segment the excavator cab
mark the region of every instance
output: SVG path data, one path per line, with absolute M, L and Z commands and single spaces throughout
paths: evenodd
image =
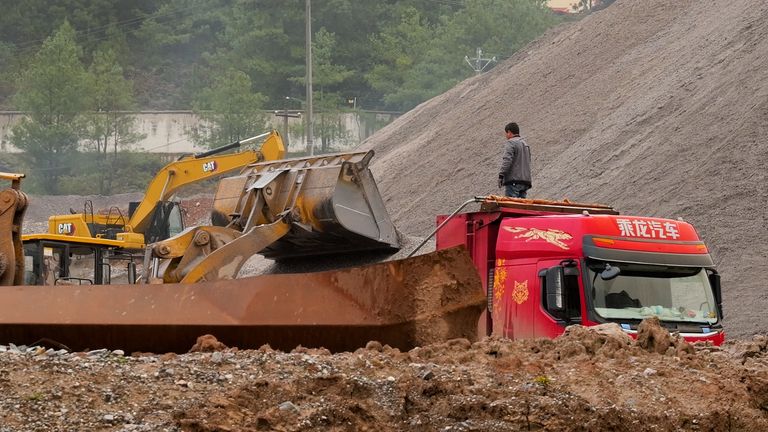
M 94 285 L 125 284 L 135 283 L 137 279 L 137 265 L 143 259 L 141 254 L 123 250 L 112 245 L 91 242 L 59 241 L 44 236 L 28 238 L 24 243 L 24 285 Z
M 167 239 L 182 232 L 185 226 L 182 208 L 178 201 L 159 201 L 156 205 L 150 220 L 149 226 L 144 234 L 145 242 L 148 244 Z

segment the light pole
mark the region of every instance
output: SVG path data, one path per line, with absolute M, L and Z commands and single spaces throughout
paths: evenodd
M 313 132 L 313 124 L 312 85 L 312 52 L 311 47 L 312 43 L 311 24 L 311 0 L 306 0 L 306 15 L 305 19 L 306 23 L 306 31 L 305 35 L 306 47 L 306 80 L 307 120 L 307 144 L 309 148 L 310 157 L 314 155 Z

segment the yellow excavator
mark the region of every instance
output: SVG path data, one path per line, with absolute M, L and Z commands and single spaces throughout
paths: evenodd
M 26 262 L 25 283 L 32 285 L 52 285 L 65 283 L 88 284 L 112 284 L 112 277 L 116 275 L 118 281 L 133 282 L 137 260 L 141 261 L 146 245 L 169 237 L 184 230 L 184 222 L 179 202 L 170 200 L 178 190 L 188 185 L 236 171 L 252 163 L 278 160 L 285 157 L 286 151 L 282 138 L 276 130 L 272 131 L 197 154 L 186 155 L 164 166 L 149 183 L 141 202 L 129 203 L 128 214 L 124 215 L 119 207 L 112 207 L 105 213 L 100 212 L 94 213 L 92 202 L 86 202 L 83 213 L 49 216 L 47 233 L 22 235 Z M 225 152 L 259 142 L 263 141 L 259 150 L 247 149 L 232 153 Z
M 0 287 L 0 344 L 49 345 L 76 350 L 108 348 L 134 352 L 186 352 L 200 335 L 211 334 L 230 347 L 255 348 L 265 344 L 288 351 L 298 345 L 327 348 L 332 351 L 353 350 L 373 340 L 401 349 L 453 338 L 477 338 L 478 319 L 487 302 L 478 273 L 466 250 L 450 249 L 401 260 L 384 261 L 357 267 L 344 267 L 342 257 L 376 251 L 392 255 L 401 245 L 368 166 L 374 152 L 353 152 L 302 158 L 256 162 L 248 165 L 238 174 L 218 181 L 211 226 L 192 226 L 170 237 L 145 245 L 139 278 L 134 257 L 129 260 L 127 283 L 85 283 L 72 273 L 58 274 L 51 283 Z M 313 273 L 277 274 L 237 278 L 242 266 L 254 253 L 275 260 L 312 260 L 324 256 L 339 258 L 339 269 Z M 70 259 L 69 268 L 77 268 L 78 245 L 56 253 L 52 243 L 41 243 L 35 255 L 42 263 L 34 262 L 34 255 L 24 257 L 35 265 Z M 105 258 L 97 266 L 108 267 L 112 264 Z M 142 225 L 127 223 L 126 228 Z

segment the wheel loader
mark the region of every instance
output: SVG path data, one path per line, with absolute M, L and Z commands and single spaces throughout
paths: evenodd
M 11 187 L 0 191 L 0 286 L 17 285 L 22 284 L 24 272 L 21 237 L 23 217 L 27 207 L 28 198 L 20 189 L 20 181 L 26 175 L 13 173 L 0 173 L 0 179 L 11 181 Z
M 199 336 L 210 333 L 226 345 L 242 348 L 257 348 L 264 344 L 286 351 L 301 346 L 324 347 L 332 351 L 354 350 L 373 340 L 401 349 L 453 338 L 476 338 L 478 321 L 485 302 L 481 280 L 466 250 L 452 249 L 402 260 L 385 261 L 358 267 L 344 267 L 344 257 L 375 253 L 385 257 L 400 249 L 400 243 L 368 166 L 374 152 L 352 152 L 249 164 L 237 175 L 221 179 L 216 192 L 211 226 L 192 226 L 171 237 L 146 245 L 140 272 L 132 259 L 127 267 L 129 284 L 96 284 L 62 269 L 73 269 L 79 246 L 70 242 L 66 248 L 54 249 L 55 243 L 42 243 L 41 254 L 26 259 L 52 277 L 49 284 L 0 287 L 0 327 L 0 344 L 47 345 L 75 350 L 110 348 L 133 352 L 187 352 Z M 238 277 L 244 262 L 256 253 L 273 260 L 313 260 L 319 257 L 337 257 L 340 269 L 322 272 Z M 96 265 L 110 275 L 113 257 L 104 255 Z M 102 242 L 115 241 L 97 237 Z

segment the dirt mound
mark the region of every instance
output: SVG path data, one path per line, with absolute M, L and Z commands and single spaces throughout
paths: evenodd
M 746 336 L 768 328 L 768 298 L 762 292 L 768 280 L 763 268 L 768 256 L 768 233 L 765 210 L 768 205 L 768 144 L 768 24 L 768 4 L 759 0 L 720 3 L 689 0 L 619 0 L 609 7 L 578 22 L 558 28 L 484 75 L 469 79 L 448 92 L 421 105 L 377 133 L 363 145 L 378 152 L 372 168 L 395 224 L 409 235 L 424 236 L 433 227 L 435 214 L 448 214 L 470 196 L 499 193 L 495 185 L 503 140 L 503 125 L 517 120 L 532 149 L 534 175 L 532 197 L 608 203 L 625 213 L 685 219 L 693 223 L 708 244 L 723 277 L 726 328 L 732 336 Z
M 642 324 L 655 341 L 670 341 L 672 348 L 662 350 L 629 338 L 615 326 L 571 327 L 561 338 L 513 341 L 491 337 L 472 344 L 468 339 L 454 339 L 404 351 L 373 341 L 353 352 L 332 354 L 326 349 L 297 348 L 288 353 L 262 346 L 258 351 L 223 347 L 212 336 L 198 339 L 202 353 L 124 356 L 121 351 L 98 350 L 76 353 L 38 347 L 0 346 L 0 373 L 5 387 L 0 397 L 0 429 L 7 431 L 55 430 L 153 431 L 158 430 L 207 431 L 263 430 L 402 431 L 511 431 L 530 430 L 593 431 L 768 430 L 768 338 L 763 336 L 718 347 L 700 343 L 680 351 L 677 336 L 669 334 L 650 319 Z
M 462 338 L 403 352 L 374 342 L 356 352 L 332 355 L 318 350 L 298 349 L 288 355 L 263 348 L 257 353 L 237 353 L 234 358 L 248 358 L 258 364 L 258 378 L 227 391 L 213 392 L 173 414 L 175 420 L 184 430 L 201 431 L 236 430 L 440 430 L 465 431 L 560 430 L 564 431 L 607 430 L 637 431 L 716 430 L 756 430 L 768 427 L 764 409 L 768 400 L 768 386 L 762 361 L 754 358 L 748 368 L 741 364 L 739 349 L 724 350 L 703 344 L 682 356 L 674 350 L 659 354 L 630 339 L 617 328 L 587 328 L 575 326 L 557 340 L 514 341 L 491 338 L 474 344 Z M 655 321 L 643 324 L 658 334 L 665 332 Z M 577 345 L 585 349 L 577 355 L 563 355 Z M 667 333 L 666 340 L 676 339 Z

